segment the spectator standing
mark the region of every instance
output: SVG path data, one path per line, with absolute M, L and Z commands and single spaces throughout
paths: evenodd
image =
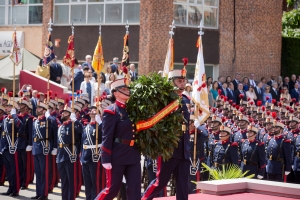
M 257 82 L 256 82 L 254 77 L 255 77 L 254 73 L 251 73 L 250 76 L 249 80 L 249 84 L 253 86 L 253 88 L 255 88 L 257 84 Z
M 295 82 L 294 89 L 292 89 L 290 93 L 291 97 L 291 99 L 296 99 L 296 102 L 299 102 L 299 85 L 300 84 L 296 83 Z
M 272 99 L 274 99 L 278 102 L 280 99 L 280 93 L 278 89 L 278 84 L 279 83 L 275 82 L 272 84 L 272 88 L 270 90 L 271 96 L 272 94 Z
M 218 89 L 222 89 L 222 85 L 224 81 L 224 77 L 223 76 L 219 76 L 218 79 Z
M 236 104 L 239 105 L 240 105 L 240 100 L 243 99 L 245 101 L 247 101 L 247 99 L 245 91 L 243 89 L 243 85 L 244 84 L 240 83 L 238 84 L 238 88 L 235 92 L 236 100 Z M 240 95 L 243 95 L 243 98 L 240 98 Z
M 283 100 L 283 103 L 288 104 L 290 104 L 291 100 L 291 94 L 290 96 L 289 91 L 287 87 L 285 85 L 283 88 L 282 94 L 281 92 L 280 98 L 284 99 Z
M 281 76 L 278 76 L 277 79 L 278 88 L 276 89 L 280 92 L 282 90 L 283 86 L 283 80 Z
M 50 80 L 59 84 L 61 83 L 62 71 L 62 66 L 58 63 L 57 62 L 57 58 L 55 55 L 55 57 L 52 61 L 51 65 L 50 66 Z
M 212 81 L 213 81 L 212 77 L 208 77 L 207 80 L 207 84 L 209 87 L 209 91 L 212 87 Z
M 235 102 L 236 104 L 236 99 L 237 99 L 235 95 L 234 88 L 234 86 L 232 82 L 229 82 L 227 89 L 227 94 L 228 100 L 232 100 L 234 104 Z
M 68 88 L 69 84 L 68 84 L 70 80 L 71 76 L 71 71 L 70 67 L 66 66 L 63 64 L 61 64 L 62 68 L 62 73 L 63 71 L 61 79 L 61 85 L 62 85 Z
M 254 87 L 254 91 L 255 93 L 257 98 L 255 102 L 255 104 L 258 100 L 259 101 L 263 102 L 263 95 L 262 84 L 263 84 L 261 81 L 260 84 L 259 82 L 255 88 Z
M 35 117 L 37 117 L 36 112 L 37 105 L 39 100 L 37 97 L 38 92 L 37 90 L 33 90 L 32 93 L 32 98 L 30 99 L 32 107 L 32 112 L 31 114 Z
M 43 65 L 43 59 L 40 59 L 39 64 L 37 67 L 35 74 L 36 74 L 42 77 L 47 78 L 48 78 L 48 73 L 49 75 L 48 68 L 49 67 L 45 67 L 41 66 Z
M 238 85 L 240 82 L 240 74 L 238 73 L 236 73 L 235 79 L 232 81 L 234 86 L 234 89 L 235 91 L 238 90 Z
M 267 86 L 268 84 L 271 88 L 272 86 L 272 84 L 277 81 L 275 80 L 276 76 L 274 74 L 272 75 L 271 76 L 270 81 L 267 82 Z
M 223 81 L 222 86 L 220 89 L 217 90 L 221 90 L 221 95 L 223 95 L 227 97 L 228 93 L 227 95 L 227 84 L 228 83 L 224 82 Z
M 208 94 L 209 106 L 212 107 L 214 106 L 214 102 L 212 94 L 210 91 L 211 89 L 211 87 L 207 85 Z
M 231 76 L 227 76 L 226 79 L 225 83 L 226 82 L 228 86 L 229 88 L 229 83 L 233 81 L 232 80 Z
M 105 77 L 107 81 L 108 79 L 109 81 L 109 77 L 112 72 L 111 71 L 111 67 L 109 64 L 106 69 Z
M 249 89 L 249 84 L 250 86 L 249 81 L 250 80 L 246 77 L 244 77 L 242 82 L 243 84 L 243 89 L 244 91 L 248 91 Z
M 264 77 L 261 78 L 262 86 L 263 91 L 267 85 L 267 79 Z
M 130 69 L 129 73 L 130 71 L 131 81 L 133 81 L 137 80 L 138 76 L 138 74 L 135 70 L 135 65 L 134 64 L 130 64 Z
M 215 107 L 215 102 L 218 95 L 218 82 L 216 81 L 214 81 L 212 85 L 212 89 L 210 91 L 212 95 L 214 104 Z
M 82 64 L 83 69 L 86 65 L 89 69 L 89 70 L 93 71 L 91 72 L 94 73 L 94 70 L 92 66 L 92 59 L 91 55 L 86 55 L 85 60 L 87 60 L 83 63 Z M 93 105 L 92 103 L 91 105 Z
M 85 72 L 84 75 L 84 80 L 81 84 L 80 87 L 80 91 L 81 89 L 82 93 L 84 93 L 88 94 L 88 98 L 89 98 L 90 105 L 94 105 L 95 90 L 94 83 L 93 84 L 90 80 L 91 78 L 91 74 L 87 72 Z M 89 70 L 88 68 L 87 70 Z
M 284 79 L 283 87 L 285 86 L 285 88 L 286 86 L 289 91 L 289 81 L 290 83 L 289 77 L 285 77 Z M 283 89 L 283 88 L 282 88 L 282 89 Z
M 75 92 L 80 89 L 80 86 L 81 84 L 84 80 L 84 74 L 86 71 L 87 73 L 89 69 L 86 65 L 83 70 L 78 70 L 74 76 L 74 92 Z M 75 67 L 73 68 L 77 68 L 79 64 L 76 58 L 75 61 Z M 70 83 L 71 87 L 72 85 L 72 80 Z
M 291 80 L 289 82 L 289 92 L 292 92 L 290 91 L 294 89 L 294 86 L 296 82 L 296 76 L 294 73 L 291 77 Z
M 257 97 L 254 91 L 254 88 L 251 84 L 248 91 L 246 91 L 247 100 L 250 99 L 250 101 L 255 102 L 256 102 L 257 98 Z
M 263 105 L 267 104 L 266 103 L 266 102 L 271 103 L 272 101 L 272 96 L 270 92 L 270 88 L 271 88 L 268 84 L 265 88 L 265 91 L 263 95 Z

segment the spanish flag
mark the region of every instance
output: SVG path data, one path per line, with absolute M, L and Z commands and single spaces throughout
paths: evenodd
M 104 66 L 104 61 L 102 45 L 102 39 L 100 35 L 98 39 L 98 40 L 94 53 L 93 57 L 92 66 L 96 73 L 99 74 L 102 70 Z
M 70 37 L 69 35 L 68 44 L 68 48 L 66 52 L 66 54 L 63 59 L 63 64 L 70 67 L 70 68 L 74 68 L 75 64 L 75 59 L 74 42 L 74 37 L 73 33 Z
M 169 76 L 168 75 L 169 71 L 172 71 L 174 67 L 174 57 L 173 42 L 173 38 L 170 38 L 169 41 L 167 52 L 165 60 L 164 68 L 163 73 L 163 77 Z
M 16 33 L 17 35 L 16 31 L 14 31 L 12 37 L 13 45 L 12 43 L 12 48 L 10 56 L 10 58 L 15 65 L 18 66 L 18 65 L 22 60 L 22 56 L 19 45 L 18 46 L 17 38 Z
M 127 66 L 125 67 L 129 66 L 129 33 L 126 33 L 124 37 L 124 42 L 123 53 L 122 62 L 122 66 Z

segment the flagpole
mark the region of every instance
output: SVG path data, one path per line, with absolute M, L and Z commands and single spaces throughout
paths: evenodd
M 13 104 L 12 102 L 13 106 L 14 108 L 15 96 L 15 70 L 16 64 L 17 63 L 13 62 L 14 63 L 13 70 Z M 12 148 L 14 148 L 14 139 L 15 141 L 14 134 L 14 120 L 12 120 Z M 16 40 L 16 20 L 15 18 L 14 31 L 14 36 L 13 41 L 14 39 L 14 43 L 13 45 L 15 46 L 16 42 L 15 44 Z M 15 50 L 16 50 L 15 47 L 14 48 L 12 54 L 14 54 Z M 15 56 L 17 56 L 17 55 L 13 55 Z M 17 52 L 15 53 L 17 54 Z
M 97 91 L 96 106 L 96 111 L 97 109 L 96 113 L 98 114 L 99 110 L 99 104 L 98 106 L 99 98 L 100 82 L 100 76 L 101 72 L 100 71 L 98 75 L 97 73 L 98 88 Z M 95 149 L 95 153 L 97 156 L 98 152 L 98 126 L 96 123 L 96 134 Z M 99 37 L 101 37 L 101 23 L 99 26 Z
M 46 101 L 48 109 L 49 111 L 49 106 L 48 102 L 49 103 L 50 94 L 49 90 L 50 92 L 50 65 L 51 64 L 47 63 L 48 74 L 47 79 L 48 77 L 47 84 L 47 99 Z M 52 20 L 50 17 L 50 20 L 48 24 L 49 28 L 48 26 L 48 37 L 46 46 L 47 44 L 48 46 L 49 40 L 49 39 L 52 29 L 51 27 L 53 23 L 52 24 Z M 46 120 L 46 140 L 45 145 L 47 149 L 48 147 L 48 138 L 47 140 L 48 136 L 48 120 Z
M 193 166 L 196 167 L 196 154 L 197 150 L 196 152 L 197 138 L 197 128 L 195 127 L 194 143 L 193 161 Z M 203 24 L 202 19 L 200 22 L 200 26 L 197 26 L 201 29 L 198 32 L 199 38 L 200 36 L 200 39 L 204 33 L 202 30 L 203 26 Z M 195 109 L 194 113 L 195 115 L 195 119 L 197 119 L 198 121 L 199 109 L 197 104 L 195 104 Z M 199 45 L 198 49 L 201 48 L 202 48 L 201 45 L 201 39 L 199 41 L 200 44 L 197 45 Z M 198 81 L 200 81 L 199 79 Z
M 72 78 L 73 76 L 72 83 L 72 113 L 74 113 L 74 66 L 72 69 Z M 75 153 L 75 143 L 74 128 L 74 122 L 72 122 L 72 153 L 73 157 Z M 74 30 L 73 21 L 72 24 L 72 35 L 74 38 Z

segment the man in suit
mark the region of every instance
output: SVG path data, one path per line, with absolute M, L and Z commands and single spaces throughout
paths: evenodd
M 81 70 L 77 71 L 75 75 L 74 76 L 74 91 L 76 91 L 80 89 L 81 84 L 84 80 L 84 73 L 88 72 L 89 70 L 89 69 L 87 66 L 82 69 L 84 70 Z M 76 58 L 75 60 L 75 68 L 77 68 L 79 64 Z M 72 80 L 70 83 L 71 87 L 72 85 Z
M 133 81 L 137 80 L 138 76 L 138 74 L 135 70 L 135 65 L 134 64 L 130 64 L 130 71 L 131 81 Z
M 30 99 L 32 107 L 32 113 L 31 114 L 35 117 L 37 117 L 36 112 L 36 110 L 37 104 L 39 100 L 37 98 L 38 91 L 37 90 L 33 90 L 32 94 L 32 98 Z
M 92 66 L 92 59 L 91 55 L 86 55 L 85 60 L 86 58 L 86 62 L 82 63 L 82 67 L 84 68 L 86 66 L 90 67 L 89 68 L 90 71 L 91 69 L 93 73 L 94 71 L 94 70 Z
M 257 98 L 255 102 L 256 103 L 258 101 L 263 101 L 263 92 L 264 94 L 262 87 L 262 82 L 258 83 L 258 84 L 254 89 L 255 95 L 256 93 Z
M 278 89 L 278 85 L 277 82 L 274 82 L 272 85 L 272 90 L 271 88 L 270 92 L 272 96 L 272 99 L 276 99 L 274 100 L 278 101 L 280 100 L 280 92 L 276 89 Z
M 249 84 L 255 88 L 257 85 L 257 83 L 254 78 L 254 73 L 251 73 L 249 79 Z
M 241 100 L 240 96 L 242 93 L 243 97 L 242 100 L 245 101 L 247 101 L 246 93 L 243 89 L 243 85 L 244 84 L 240 83 L 238 84 L 238 88 L 235 92 L 236 100 L 236 104 L 239 105 L 240 105 L 240 100 Z
M 221 91 L 220 95 L 223 95 L 227 97 L 228 93 L 227 92 L 227 84 L 228 83 L 224 82 L 223 81 L 222 86 L 220 89 Z
M 236 73 L 236 77 L 235 78 L 232 82 L 234 86 L 234 91 L 238 90 L 238 85 L 240 82 L 240 73 Z
M 291 90 L 290 94 L 292 99 L 295 98 L 297 103 L 299 100 L 299 89 L 298 91 L 299 87 L 299 85 L 300 84 L 296 83 L 295 82 L 294 89 Z
M 234 86 L 232 82 L 230 82 L 229 85 L 226 90 L 227 90 L 227 94 L 228 100 L 232 100 L 234 104 L 235 102 L 236 104 L 236 99 L 237 99 L 235 95 L 234 88 Z
M 291 92 L 294 88 L 295 83 L 298 82 L 296 80 L 296 76 L 294 73 L 291 77 L 291 79 L 289 83 L 289 88 L 288 86 L 289 89 L 290 94 Z
M 284 80 L 281 90 L 283 87 L 287 87 L 289 91 L 289 77 L 285 77 Z
M 272 84 L 277 81 L 275 80 L 276 76 L 273 74 L 272 76 L 271 74 L 271 78 L 270 81 L 267 82 L 267 86 L 268 84 L 271 88 L 272 86 Z
M 58 63 L 57 62 L 57 58 L 56 55 L 52 62 L 50 66 L 50 80 L 59 84 L 61 83 L 62 71 L 62 66 Z
M 224 82 L 224 77 L 223 76 L 219 76 L 218 79 L 218 89 L 221 89 L 222 91 L 222 86 Z M 227 85 L 226 84 L 226 86 L 227 86 Z

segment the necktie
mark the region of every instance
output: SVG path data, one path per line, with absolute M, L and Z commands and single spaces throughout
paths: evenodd
M 277 95 L 277 90 L 276 89 L 274 90 L 276 95 Z
M 233 95 L 232 90 L 230 88 L 229 90 L 230 92 L 233 97 Z
M 87 88 L 86 89 L 89 96 L 89 99 L 91 103 L 91 84 L 89 81 L 87 84 Z
M 261 92 L 260 88 L 258 88 L 258 94 L 262 93 Z
M 225 88 L 224 90 L 223 88 L 225 96 L 227 96 L 227 92 Z

